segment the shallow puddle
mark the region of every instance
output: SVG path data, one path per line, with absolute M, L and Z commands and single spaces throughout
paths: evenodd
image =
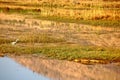
M 8 57 L 0 57 L 0 80 L 50 80 L 50 79 L 42 75 L 36 73 L 29 69 L 25 67 L 20 64 L 19 64 L 15 61 L 12 59 Z

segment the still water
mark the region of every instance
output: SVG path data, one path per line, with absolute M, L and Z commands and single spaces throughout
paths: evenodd
M 69 61 L 61 60 L 50 59 L 34 56 L 29 55 L 31 56 L 26 55 L 28 56 L 11 56 L 11 58 L 15 60 L 18 63 L 37 73 L 40 73 L 38 74 L 43 75 L 51 79 L 52 80 L 119 80 L 120 78 L 120 64 L 118 65 L 117 63 L 105 64 L 86 65 L 82 64 Z M 32 74 L 30 77 L 33 76 L 33 78 L 29 79 L 28 78 L 25 80 L 46 80 L 46 78 L 44 78 L 40 76 L 39 76 L 39 79 L 37 79 L 38 76 L 35 76 L 37 74 L 33 73 Z M 25 75 L 21 75 L 23 76 L 27 76 L 29 74 L 23 74 Z M 29 72 L 25 70 L 23 70 L 27 72 L 22 72 L 24 73 Z M 32 72 L 28 73 L 30 74 Z M 34 78 L 35 77 L 36 77 L 36 79 Z M 16 80 L 18 80 L 17 78 Z M 22 80 L 24 80 L 23 78 Z
M 46 77 L 36 73 L 27 68 L 26 68 L 23 66 L 19 64 L 12 59 L 8 57 L 3 57 L 1 58 L 0 59 L 0 80 L 50 80 L 50 79 Z
M 69 61 L 60 60 L 48 59 L 39 57 L 29 56 L 12 56 L 10 57 L 4 57 L 0 58 L 0 80 L 119 80 L 120 78 L 120 66 L 116 64 L 104 64 L 86 65 Z

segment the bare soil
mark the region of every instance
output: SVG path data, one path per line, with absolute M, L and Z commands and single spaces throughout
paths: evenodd
M 9 15 L 7 14 L 0 13 L 0 17 L 1 22 L 0 27 L 0 36 L 3 36 L 7 38 L 11 37 L 11 38 L 15 39 L 19 38 L 25 34 L 30 33 L 30 32 L 35 34 L 40 33 L 46 33 L 57 38 L 61 38 L 65 39 L 67 43 L 75 44 L 76 45 L 95 46 L 112 47 L 116 48 L 120 48 L 120 29 L 118 28 L 103 27 L 97 26 L 84 25 L 80 24 L 69 23 L 55 22 L 51 21 L 41 20 L 30 18 L 30 16 L 25 16 L 14 14 Z

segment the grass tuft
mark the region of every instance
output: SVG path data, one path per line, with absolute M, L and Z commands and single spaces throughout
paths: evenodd
M 20 42 L 25 43 L 56 43 L 65 42 L 66 40 L 62 38 L 57 38 L 52 36 L 48 34 L 25 34 L 25 35 L 20 37 L 21 41 L 20 39 Z
M 102 48 L 102 51 L 101 48 L 97 47 L 88 46 L 90 47 L 84 46 L 68 46 L 70 45 L 63 46 L 59 46 L 43 47 L 39 47 L 31 46 L 27 47 L 17 46 L 17 45 L 15 46 L 3 44 L 1 45 L 0 46 L 0 52 L 3 53 L 18 54 L 16 55 L 21 54 L 34 54 L 43 55 L 47 57 L 52 58 L 66 60 L 84 59 L 92 59 L 103 60 L 116 61 L 120 61 L 120 49 L 114 49 L 110 48 L 112 49 L 108 48 L 110 49 L 106 48 Z

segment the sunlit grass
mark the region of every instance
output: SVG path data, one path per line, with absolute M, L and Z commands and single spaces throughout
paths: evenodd
M 6 34 L 0 37 L 0 53 L 9 54 L 14 54 L 18 55 L 25 54 L 32 54 L 43 55 L 47 57 L 52 58 L 66 60 L 85 59 L 96 59 L 114 61 L 120 61 L 120 49 L 112 48 L 99 47 L 87 46 L 74 46 L 66 42 L 66 39 L 60 37 L 54 36 L 51 34 L 45 33 L 35 32 L 24 30 L 18 30 L 18 27 L 14 29 L 13 27 L 12 29 L 8 27 L 8 32 L 11 32 L 8 34 L 14 38 L 5 37 Z M 60 22 L 84 24 L 100 26 L 119 27 L 120 25 L 120 16 L 118 15 L 120 10 L 117 2 L 114 2 L 114 8 L 112 3 L 111 1 L 109 4 L 104 3 L 104 4 L 101 3 L 100 5 L 96 4 L 92 4 L 87 2 L 86 3 L 84 2 L 76 5 L 72 4 L 73 5 L 67 4 L 58 4 L 54 3 L 54 4 L 45 3 L 41 4 L 33 3 L 16 3 L 8 2 L 4 3 L 4 0 L 2 4 L 7 4 L 10 6 L 0 6 L 0 11 L 1 13 L 10 14 L 19 14 L 26 15 L 31 18 L 35 18 L 39 19 L 56 21 Z M 25 18 L 24 20 L 11 20 L 7 19 L 9 20 L 0 20 L 0 24 L 5 25 L 10 25 L 14 26 L 17 24 L 26 24 L 25 22 Z M 10 44 L 18 38 L 20 40 L 14 45 Z M 70 12 L 72 13 L 72 9 L 74 13 L 75 11 L 76 13 L 77 14 L 71 14 L 74 16 L 71 16 Z M 3 33 L 7 31 L 7 27 L 6 29 L 4 28 L 5 31 Z M 17 36 L 16 33 L 12 33 L 16 31 L 18 34 Z M 28 27 L 29 26 L 30 27 L 31 26 L 27 24 Z M 1 30 L 1 34 L 2 32 L 4 30 Z M 36 46 L 35 44 L 40 44 Z M 49 44 L 53 44 L 52 46 Z M 62 13 L 66 12 L 65 13 L 65 14 Z M 58 10 L 58 14 L 57 12 Z
M 111 27 L 119 27 L 120 26 L 120 22 L 119 24 L 120 20 L 114 20 L 110 21 L 104 20 L 78 20 L 65 18 L 61 17 L 49 16 L 46 17 L 42 16 L 36 16 L 35 18 L 46 20 L 50 20 L 60 22 L 72 23 L 85 24 L 96 26 L 100 26 Z
M 0 38 L 0 44 L 7 44 L 13 41 L 13 39 L 12 39 Z
M 30 33 L 30 34 L 26 34 L 22 36 L 20 36 L 20 41 L 18 42 L 27 43 L 55 43 L 66 42 L 66 40 L 62 38 L 58 38 L 54 37 L 49 34 L 43 34 L 45 33 L 41 34 L 40 33 L 38 34 L 32 33 L 34 34 Z
M 50 58 L 61 59 L 67 60 L 82 59 L 94 59 L 103 60 L 116 61 L 120 59 L 120 49 L 104 48 L 100 47 L 80 46 L 72 46 L 68 45 L 60 46 L 42 47 L 31 46 L 27 47 L 17 46 L 17 45 L 15 46 L 3 44 L 1 45 L 0 46 L 0 52 L 2 53 L 6 53 L 19 55 L 24 54 L 37 54 L 39 57 L 39 55 L 43 55 Z
M 105 26 L 114 27 L 119 27 L 120 25 L 119 20 L 120 22 L 119 10 L 116 9 L 116 8 L 112 10 L 113 9 L 104 9 L 106 10 L 99 8 L 95 8 L 87 10 L 88 9 L 84 8 L 81 10 L 74 10 L 77 12 L 72 14 L 68 12 L 70 12 L 73 10 L 69 9 L 62 9 L 46 8 L 42 7 L 38 8 L 31 8 L 27 7 L 29 8 L 15 7 L 1 7 L 0 10 L 0 12 L 12 14 L 14 13 L 26 15 L 29 15 L 34 18 L 48 20 L 58 21 L 62 22 L 66 22 L 79 23 L 93 25 Z M 65 13 L 60 13 L 63 12 Z

